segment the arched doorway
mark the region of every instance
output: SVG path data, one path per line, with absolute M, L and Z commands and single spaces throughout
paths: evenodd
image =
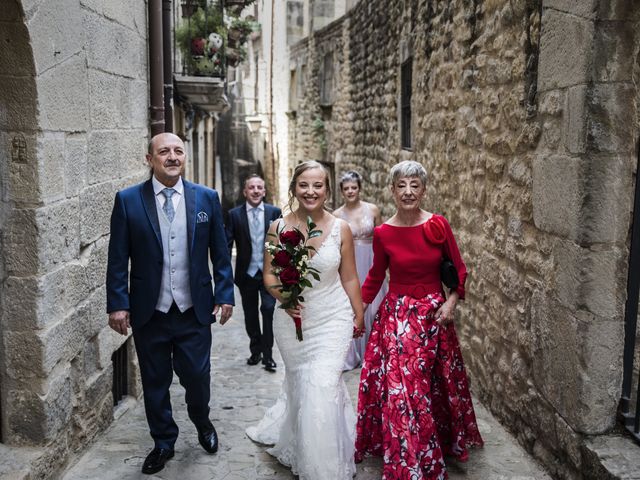
M 14 354 L 12 345 L 16 345 L 10 337 L 21 329 L 20 322 L 24 317 L 17 312 L 26 312 L 17 308 L 22 303 L 23 307 L 30 303 L 23 288 L 25 280 L 35 272 L 29 272 L 29 265 L 35 265 L 31 258 L 34 252 L 19 251 L 24 237 L 24 212 L 33 205 L 36 199 L 34 195 L 36 187 L 37 109 L 34 59 L 22 5 L 19 0 L 7 0 L 0 11 L 0 84 L 4 85 L 0 91 L 0 145 L 4 152 L 0 166 L 0 441 L 4 443 L 15 443 L 11 426 L 11 403 L 8 399 L 11 391 L 20 390 L 20 373 L 11 371 L 10 360 Z

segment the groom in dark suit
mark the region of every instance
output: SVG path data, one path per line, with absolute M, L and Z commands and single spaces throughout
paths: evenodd
M 235 282 L 240 291 L 245 318 L 246 331 L 250 339 L 250 356 L 246 362 L 250 365 L 255 365 L 261 361 L 267 371 L 276 371 L 276 362 L 272 359 L 273 336 L 272 324 L 275 300 L 264 287 L 262 276 L 264 247 L 266 234 L 271 223 L 281 216 L 281 210 L 275 206 L 264 203 L 265 181 L 257 175 L 252 175 L 245 180 L 243 191 L 246 203 L 230 210 L 226 230 L 229 252 L 235 240 L 237 252 L 235 274 Z M 262 332 L 260 327 L 259 310 L 262 314 Z M 259 297 L 261 301 L 260 309 L 258 308 Z
M 166 461 L 174 456 L 174 445 L 178 435 L 178 427 L 173 419 L 169 393 L 174 370 L 185 390 L 185 397 L 189 417 L 196 427 L 200 444 L 208 453 L 215 453 L 219 447 L 217 433 L 209 418 L 211 325 L 220 312 L 220 324 L 226 323 L 232 313 L 233 297 L 232 271 L 227 247 L 219 198 L 216 191 L 183 180 L 181 176 L 186 156 L 183 141 L 174 134 L 164 133 L 152 137 L 146 158 L 152 169 L 152 179 L 117 193 L 111 219 L 111 235 L 109 245 L 106 288 L 109 326 L 124 336 L 131 326 L 140 368 L 146 416 L 155 446 L 143 462 L 142 473 L 151 474 L 163 469 Z M 214 292 L 209 265 L 209 258 L 213 266 Z

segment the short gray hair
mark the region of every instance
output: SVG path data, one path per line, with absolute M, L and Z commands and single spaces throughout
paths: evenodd
M 416 177 L 421 181 L 423 186 L 426 186 L 427 180 L 427 173 L 424 167 L 418 162 L 410 160 L 406 160 L 398 163 L 391 168 L 389 176 L 391 186 L 394 186 L 399 179 L 409 177 Z

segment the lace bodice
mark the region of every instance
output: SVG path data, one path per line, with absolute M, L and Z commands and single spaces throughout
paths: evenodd
M 353 234 L 354 240 L 368 240 L 372 238 L 375 224 L 375 219 L 370 207 L 367 203 L 361 202 L 362 207 L 361 207 L 360 214 L 349 214 L 347 208 L 342 208 L 338 213 L 338 217 L 346 221 L 349 225 Z

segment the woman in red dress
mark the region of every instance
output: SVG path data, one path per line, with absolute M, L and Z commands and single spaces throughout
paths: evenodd
M 426 171 L 418 162 L 403 161 L 393 167 L 390 173 L 392 194 L 397 207 L 396 215 L 375 229 L 373 240 L 374 262 L 362 287 L 362 296 L 366 307 L 372 302 L 384 280 L 387 268 L 390 274 L 389 290 L 378 311 L 366 349 L 359 388 L 355 459 L 358 463 L 367 455 L 382 456 L 384 460 L 382 480 L 447 479 L 444 456 L 451 456 L 460 461 L 467 461 L 469 447 L 483 444 L 477 425 L 462 357 L 453 322 L 457 300 L 464 298 L 464 285 L 467 273 L 450 226 L 444 217 L 421 210 L 420 204 L 425 192 Z M 445 297 L 439 273 L 443 256 L 452 260 L 458 272 L 459 286 Z

